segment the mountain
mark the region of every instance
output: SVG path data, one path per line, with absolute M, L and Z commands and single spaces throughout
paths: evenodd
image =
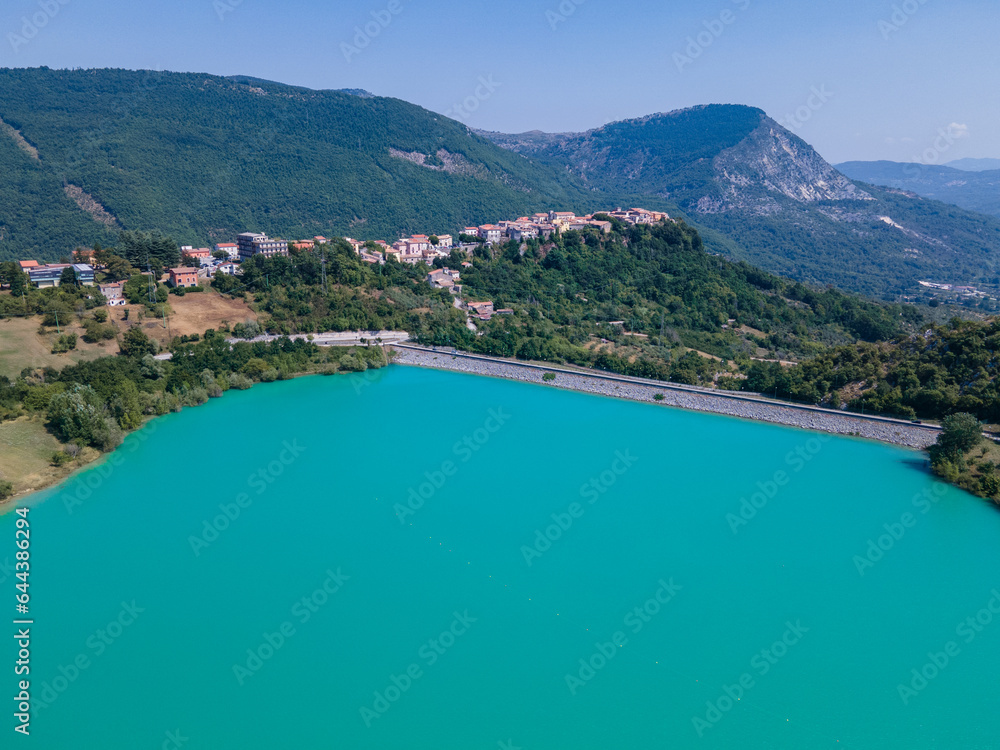
M 251 78 L 120 70 L 57 70 L 0 68 L 0 258 L 55 259 L 79 245 L 113 242 L 120 229 L 160 229 L 186 244 L 198 245 L 231 240 L 241 231 L 253 230 L 291 238 L 331 234 L 390 240 L 409 232 L 456 232 L 465 226 L 552 208 L 586 211 L 608 206 L 608 201 L 562 169 L 534 163 L 470 132 L 465 125 L 399 100 L 372 96 L 364 92 L 315 91 Z
M 698 227 L 705 228 L 706 243 L 712 248 L 786 276 L 885 297 L 912 292 L 918 280 L 926 278 L 969 283 L 986 280 L 1000 261 L 1000 221 L 902 192 L 856 183 L 830 165 L 809 145 L 756 108 L 735 105 L 708 105 L 611 124 L 583 133 L 550 134 L 534 132 L 515 135 L 483 133 L 495 143 L 528 156 L 533 162 L 560 166 L 598 190 L 653 194 L 677 204 Z
M 836 165 L 840 171 L 851 178 L 873 184 L 908 191 L 924 197 L 956 205 L 968 210 L 1000 216 L 1000 169 L 985 171 L 965 171 L 954 167 L 885 161 L 868 162 L 856 161 Z
M 963 158 L 965 159 L 954 160 L 946 163 L 945 166 L 964 171 L 970 171 L 975 172 L 993 170 L 1000 170 L 1000 159 L 990 158 Z

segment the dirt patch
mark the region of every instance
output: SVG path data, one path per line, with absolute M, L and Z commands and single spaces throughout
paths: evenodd
M 10 137 L 14 139 L 18 146 L 35 160 L 39 160 L 39 154 L 37 149 L 33 146 L 23 137 L 21 133 L 12 126 L 0 119 L 0 131 L 4 132 Z
M 74 201 L 79 208 L 91 215 L 94 220 L 111 228 L 120 228 L 120 225 L 116 218 L 99 202 L 92 196 L 84 191 L 76 185 L 68 184 L 63 188 L 69 198 Z
M 470 162 L 460 154 L 454 154 L 442 148 L 435 153 L 441 164 L 427 163 L 429 155 L 419 152 L 405 152 L 391 147 L 389 151 L 391 156 L 405 160 L 433 171 L 440 171 L 452 174 L 458 174 L 481 178 L 486 176 L 485 170 L 481 167 Z
M 699 356 L 714 361 L 721 362 L 722 358 L 708 353 L 693 349 L 688 348 L 686 351 L 689 352 L 693 352 Z
M 173 337 L 197 334 L 201 335 L 208 329 L 219 329 L 224 322 L 233 325 L 249 319 L 257 320 L 258 316 L 244 300 L 225 297 L 209 287 L 204 292 L 188 294 L 182 297 L 170 295 L 169 300 L 170 311 L 165 321 L 151 317 L 142 305 L 129 305 L 122 307 L 110 308 L 112 319 L 118 322 L 122 330 L 138 323 L 149 337 L 164 345 Z M 128 321 L 124 320 L 127 309 Z

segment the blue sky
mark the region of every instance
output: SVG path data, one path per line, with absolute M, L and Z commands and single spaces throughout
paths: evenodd
M 615 120 L 710 102 L 744 103 L 760 107 L 815 146 L 830 161 L 879 158 L 940 163 L 963 157 L 1000 157 L 1000 67 L 997 63 L 1000 19 L 994 0 L 681 0 L 650 2 L 639 0 L 344 0 L 336 2 L 309 0 L 4 0 L 0 12 L 0 67 L 118 67 L 251 75 L 314 88 L 362 88 L 453 115 L 474 127 L 511 132 L 584 130 Z

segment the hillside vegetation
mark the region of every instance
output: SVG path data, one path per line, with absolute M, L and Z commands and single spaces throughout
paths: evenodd
M 563 167 L 597 189 L 650 193 L 678 204 L 693 225 L 712 230 L 704 235 L 711 249 L 792 278 L 890 299 L 916 292 L 918 280 L 935 280 L 959 284 L 986 283 L 996 277 L 1000 253 L 1000 220 L 915 196 L 855 183 L 828 164 L 811 146 L 756 108 L 733 105 L 711 105 L 615 123 L 579 134 L 528 133 L 517 135 L 486 133 L 494 142 L 544 163 Z
M 9 127 L 0 128 L 0 260 L 30 256 L 53 260 L 79 246 L 112 242 L 118 230 L 162 230 L 184 244 L 202 245 L 232 239 L 245 229 L 293 238 L 319 234 L 390 239 L 407 232 L 457 232 L 461 227 L 552 208 L 586 211 L 605 204 L 563 169 L 537 165 L 469 132 L 463 124 L 399 100 L 297 88 L 268 82 L 194 74 L 115 70 L 0 69 L 0 117 Z
M 971 211 L 1000 216 L 1000 168 L 975 172 L 960 169 L 955 167 L 886 161 L 865 162 L 855 161 L 836 165 L 840 171 L 853 179 L 876 185 L 910 191 L 924 197 L 955 205 Z

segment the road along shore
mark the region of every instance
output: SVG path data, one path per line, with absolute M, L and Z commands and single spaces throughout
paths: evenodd
M 550 367 L 457 352 L 430 349 L 406 344 L 392 346 L 395 364 L 440 369 L 541 384 L 547 386 L 737 417 L 842 435 L 852 435 L 912 448 L 924 449 L 935 442 L 940 431 L 936 427 L 877 417 L 866 417 L 814 407 L 781 404 L 746 395 L 726 392 L 714 393 L 705 389 L 601 373 L 570 370 L 557 366 Z M 545 373 L 555 373 L 555 379 L 548 382 L 542 380 Z M 662 400 L 654 399 L 659 394 Z

